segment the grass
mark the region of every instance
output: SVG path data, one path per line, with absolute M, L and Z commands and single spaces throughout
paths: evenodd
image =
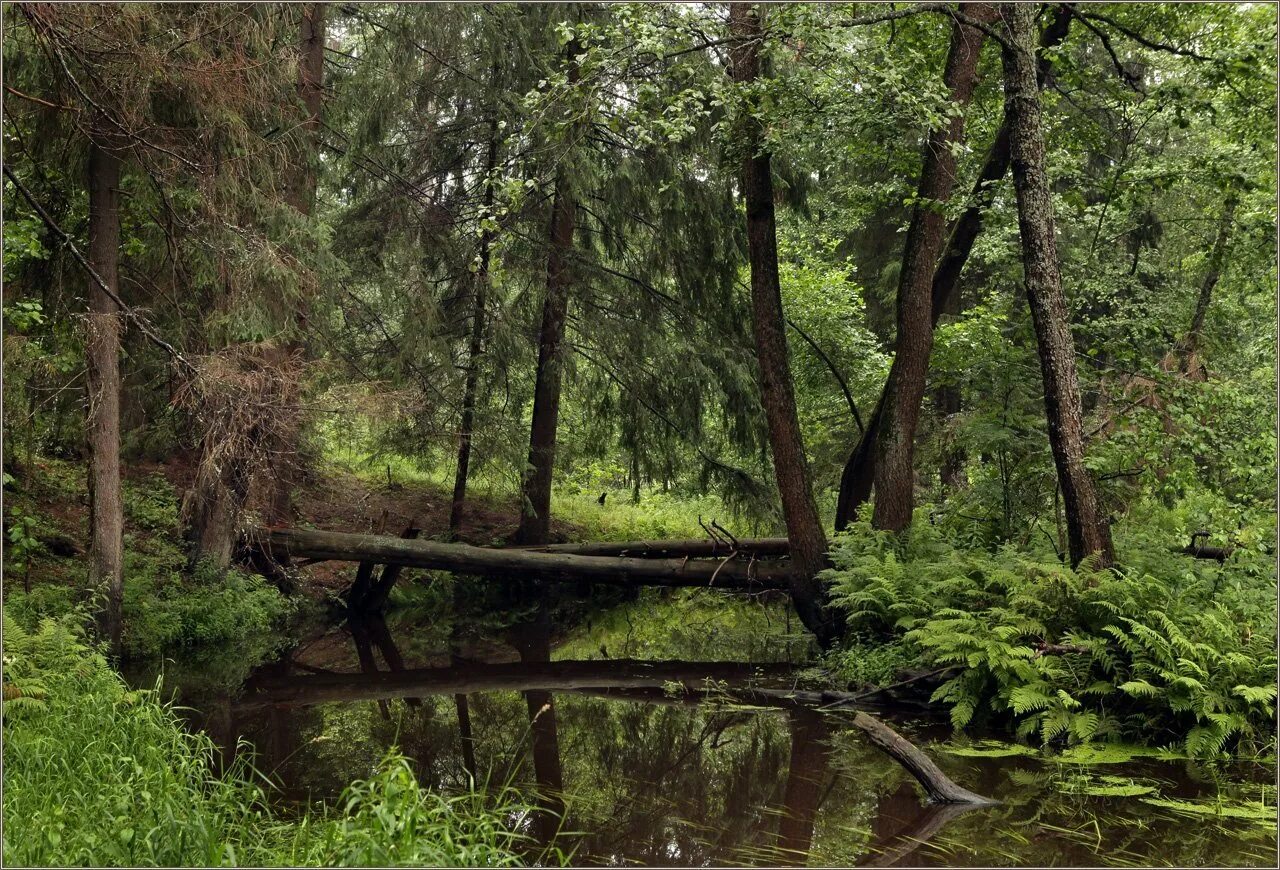
M 186 731 L 155 691 L 129 691 L 100 653 L 84 640 L 71 619 L 45 620 L 32 632 L 5 617 L 3 863 L 12 866 L 213 866 L 217 865 L 464 866 L 513 866 L 521 863 L 528 842 L 519 827 L 530 811 L 507 791 L 489 799 L 472 792 L 451 797 L 422 791 L 405 759 L 393 753 L 368 778 L 351 783 L 336 806 L 317 806 L 289 819 L 273 813 L 262 781 L 244 762 L 219 775 L 214 767 L 215 747 L 206 735 Z M 558 861 L 557 853 L 543 854 L 544 862 Z
M 641 487 L 639 502 L 633 502 L 631 489 L 622 485 L 623 469 L 611 463 L 589 462 L 557 475 L 552 494 L 552 517 L 575 527 L 577 536 L 584 540 L 624 540 L 703 537 L 707 534 L 698 521 L 716 519 L 740 537 L 772 534 L 779 531 L 738 518 L 718 496 L 681 492 L 664 492 L 659 487 Z M 341 433 L 320 431 L 323 454 L 333 465 L 375 484 L 384 484 L 389 477 L 396 482 L 449 493 L 453 487 L 453 460 L 420 460 L 373 451 L 357 426 L 354 430 L 344 428 Z M 468 487 L 468 498 L 514 509 L 520 483 L 513 472 L 505 474 L 493 465 L 485 465 L 472 474 Z M 607 493 L 606 505 L 599 504 L 600 493 Z

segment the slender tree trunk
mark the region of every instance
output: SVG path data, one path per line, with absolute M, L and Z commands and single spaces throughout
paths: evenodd
M 556 179 L 549 231 L 549 248 L 546 289 L 540 334 L 528 462 L 523 479 L 521 520 L 515 537 L 517 544 L 548 544 L 550 531 L 550 506 L 564 359 L 563 343 L 571 277 L 568 261 L 572 250 L 576 205 L 568 178 L 562 171 Z M 566 55 L 570 58 L 569 81 L 576 82 L 579 78 L 578 64 L 572 60 L 578 51 L 577 42 L 571 41 L 566 47 Z
M 515 542 L 528 545 L 548 543 L 550 531 L 550 506 L 563 368 L 563 342 L 569 295 L 568 255 L 571 250 L 576 206 L 566 179 L 562 178 L 556 182 L 550 229 L 550 251 L 547 272 L 547 288 L 541 324 L 528 462 L 523 485 L 523 508 Z
M 105 599 L 99 615 L 99 629 L 114 657 L 121 654 L 123 586 L 123 511 L 120 474 L 120 353 L 122 326 L 120 309 L 108 293 L 90 277 L 87 294 L 88 310 L 85 347 L 88 391 L 87 428 L 89 461 L 90 541 L 89 564 L 89 587 Z M 91 142 L 89 156 L 89 195 L 88 264 L 111 290 L 118 294 L 118 271 L 121 224 L 119 208 L 120 158 Z
M 1108 523 L 1100 507 L 1094 483 L 1085 465 L 1082 411 L 1072 338 L 1059 268 L 1051 193 L 1046 166 L 1033 33 L 1036 10 L 1033 5 L 1007 4 L 1000 11 L 1010 45 L 1003 47 L 1006 116 L 1010 119 L 1012 173 L 1016 192 L 1026 288 L 1036 334 L 1044 388 L 1049 437 L 1063 495 L 1072 565 L 1095 553 L 1100 567 L 1110 566 L 1113 557 Z
M 824 647 L 830 645 L 837 636 L 837 625 L 826 605 L 824 589 L 816 574 L 827 566 L 827 543 L 813 496 L 808 465 L 803 446 L 789 364 L 778 268 L 774 200 L 770 154 L 762 150 L 763 130 L 758 118 L 745 121 L 743 145 L 746 153 L 742 167 L 742 187 L 746 210 L 747 240 L 750 263 L 753 329 L 760 373 L 762 401 L 766 415 L 774 465 L 790 547 L 792 598 L 799 617 Z M 761 76 L 759 45 L 763 32 L 756 8 L 750 3 L 732 3 L 729 24 L 736 41 L 731 52 L 733 77 L 740 84 L 751 84 Z
M 455 478 L 450 515 L 450 536 L 455 538 L 461 526 L 467 490 L 479 373 L 479 362 L 482 350 L 491 248 L 493 237 L 491 231 L 485 230 L 480 237 L 477 269 L 474 276 L 472 323 L 468 352 L 467 372 L 464 387 Z M 498 135 L 496 115 L 491 128 L 485 163 L 485 189 L 483 197 L 484 213 L 488 217 L 494 204 L 494 187 L 489 177 L 496 167 L 498 154 Z M 496 67 L 493 73 L 496 80 Z
M 984 215 L 994 196 L 997 182 L 1004 177 L 1009 165 L 1009 128 L 1007 117 L 999 128 L 981 167 L 966 209 L 954 224 L 933 276 L 931 298 L 931 323 L 935 326 L 957 288 L 960 276 L 981 228 Z M 862 505 L 869 501 L 875 477 L 875 449 L 884 413 L 884 390 L 843 470 L 839 486 L 835 525 L 837 531 L 844 530 L 856 517 Z M 1052 71 L 1043 51 L 1060 44 L 1068 33 L 1072 12 L 1066 4 L 1059 4 L 1041 36 L 1039 66 L 1040 83 L 1042 88 Z
M 1184 373 L 1191 373 L 1197 370 L 1196 359 L 1204 324 L 1214 289 L 1222 274 L 1239 196 L 1232 190 L 1226 200 L 1214 244 L 1210 253 L 1188 333 L 1183 343 L 1181 366 Z
M 315 162 L 318 156 L 318 136 L 323 105 L 323 77 L 326 3 L 311 3 L 302 7 L 299 37 L 300 58 L 298 72 L 297 91 L 308 115 L 303 125 L 308 145 L 304 163 L 291 183 L 288 193 L 288 201 L 303 215 L 310 215 L 314 208 L 317 185 Z M 271 523 L 285 523 L 292 515 L 291 497 L 298 473 L 298 432 L 291 431 L 281 433 L 277 453 L 279 461 L 271 488 L 268 518 Z M 285 343 L 281 350 L 282 361 L 305 352 L 302 340 L 295 339 Z M 309 307 L 305 300 L 299 300 L 297 309 L 298 331 L 305 330 Z M 283 384 L 287 398 L 296 399 L 301 384 Z
M 910 524 L 914 499 L 914 443 L 933 341 L 932 280 L 946 231 L 944 205 L 950 198 L 955 183 L 956 165 L 954 146 L 963 141 L 964 115 L 958 112 L 946 127 L 932 132 L 926 142 L 917 194 L 920 203 L 915 206 L 905 242 L 897 298 L 897 333 L 895 357 L 885 390 L 884 417 L 876 439 L 875 480 L 876 498 L 873 525 L 877 528 L 900 532 Z M 952 102 L 963 108 L 971 99 L 977 79 L 977 66 L 984 38 L 982 31 L 953 22 L 950 48 L 943 77 Z M 988 4 L 965 4 L 968 15 L 982 21 L 994 21 L 994 8 Z

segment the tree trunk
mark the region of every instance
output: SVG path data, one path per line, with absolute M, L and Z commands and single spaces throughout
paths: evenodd
M 1010 121 L 1011 162 L 1017 202 L 1026 288 L 1038 345 L 1050 442 L 1065 505 L 1071 563 L 1076 565 L 1087 556 L 1096 554 L 1098 568 L 1109 566 L 1113 558 L 1109 527 L 1098 500 L 1094 484 L 1084 463 L 1084 438 L 1081 402 L 1068 315 L 1061 281 L 1049 180 L 1045 165 L 1045 146 L 1041 122 L 1033 33 L 1035 6 L 1009 3 L 1000 9 L 1009 43 L 1002 51 L 1005 80 L 1005 112 Z
M 523 501 L 521 519 L 514 539 L 521 544 L 546 544 L 550 534 L 550 506 L 563 368 L 563 341 L 569 294 L 568 254 L 572 246 L 575 205 L 566 180 L 562 176 L 556 183 L 549 237 L 551 244 L 547 273 L 547 288 L 543 311 L 530 434 L 530 447 L 522 491 Z
M 572 554 L 586 556 L 623 556 L 637 558 L 714 557 L 724 558 L 732 554 L 748 555 L 758 558 L 785 556 L 789 551 L 788 538 L 745 538 L 727 543 L 705 538 L 701 539 L 680 539 L 645 541 L 567 543 L 528 547 L 499 548 L 534 552 Z
M 87 416 L 86 425 L 89 459 L 90 544 L 89 557 L 89 588 L 105 597 L 97 622 L 113 657 L 121 654 L 123 587 L 123 510 L 120 474 L 120 358 L 122 313 L 110 294 L 91 277 L 87 289 L 88 310 L 85 349 L 87 376 Z M 121 222 L 119 208 L 120 158 L 92 142 L 89 151 L 89 192 L 88 265 L 117 296 Z
M 943 205 L 949 200 L 955 183 L 956 159 L 953 148 L 963 140 L 964 113 L 956 113 L 946 127 L 930 133 L 923 152 L 923 164 L 917 191 L 919 203 L 915 206 L 905 242 L 897 296 L 897 332 L 895 356 L 885 390 L 883 418 L 877 437 L 874 482 L 876 497 L 873 524 L 876 528 L 898 532 L 910 525 L 914 500 L 914 444 L 933 340 L 932 280 L 946 231 Z M 955 22 L 943 79 L 952 102 L 962 108 L 970 102 L 977 79 L 977 66 L 985 35 L 981 31 Z M 965 5 L 970 16 L 983 22 L 994 20 L 995 10 L 990 4 Z
M 480 361 L 485 323 L 485 311 L 493 234 L 485 229 L 480 236 L 477 268 L 474 276 L 472 318 L 467 367 L 460 424 L 457 460 L 449 523 L 450 537 L 456 537 L 462 522 L 469 472 Z M 494 186 L 490 178 L 498 162 L 498 132 L 496 114 L 491 129 L 485 163 L 485 189 L 483 197 L 483 213 L 487 219 L 491 216 L 495 195 Z M 492 77 L 496 79 L 496 64 Z
M 1205 320 L 1215 287 L 1220 278 L 1226 258 L 1226 254 L 1239 196 L 1232 190 L 1228 194 L 1220 220 L 1217 235 L 1209 256 L 1189 331 L 1183 342 L 1181 368 L 1185 374 L 1195 374 L 1199 369 L 1196 358 Z
M 774 465 L 790 547 L 792 599 L 800 619 L 824 647 L 831 645 L 838 633 L 836 622 L 826 605 L 824 590 L 816 575 L 827 566 L 827 544 L 813 496 L 808 466 L 803 447 L 790 371 L 778 270 L 774 202 L 770 154 L 762 150 L 763 130 L 759 119 L 747 118 L 743 131 L 742 191 L 746 209 L 747 241 L 750 262 L 753 330 L 760 373 L 762 402 L 766 415 Z M 749 3 L 732 3 L 729 24 L 736 41 L 731 52 L 733 79 L 743 85 L 753 83 L 761 74 L 759 46 L 763 33 L 757 10 Z
M 935 327 L 949 300 L 955 293 L 960 277 L 982 225 L 983 217 L 995 194 L 996 184 L 1007 173 L 1009 162 L 1009 125 L 1005 117 L 984 160 L 965 211 L 953 226 L 933 276 L 931 296 L 931 323 Z M 843 470 L 839 486 L 835 525 L 836 531 L 842 531 L 856 518 L 859 510 L 870 498 L 875 475 L 875 446 L 883 417 L 885 393 L 883 389 L 879 400 Z M 1040 84 L 1042 88 L 1052 71 L 1043 51 L 1060 44 L 1067 35 L 1072 14 L 1068 5 L 1060 4 L 1041 35 L 1039 65 Z
M 305 161 L 292 181 L 287 194 L 288 201 L 303 215 L 310 215 L 314 208 L 317 185 L 316 163 L 319 149 L 319 133 L 323 103 L 323 82 L 325 35 L 325 3 L 312 3 L 302 7 L 299 37 L 299 61 L 297 91 L 308 115 L 302 126 L 306 134 L 307 152 L 303 157 Z M 292 517 L 291 495 L 298 475 L 298 433 L 292 430 L 280 433 L 276 455 L 280 460 L 272 483 L 267 515 L 269 523 L 283 524 Z M 284 343 L 279 353 L 282 360 L 304 353 L 304 342 L 294 339 Z M 305 333 L 309 307 L 306 300 L 299 300 L 297 307 L 297 331 Z M 287 400 L 296 401 L 300 383 L 282 384 Z
M 504 579 L 524 577 L 553 580 L 585 580 L 623 585 L 706 586 L 729 589 L 742 588 L 757 590 L 790 588 L 791 569 L 786 565 L 766 564 L 742 560 L 672 558 L 666 559 L 584 556 L 517 549 L 483 548 L 462 544 L 304 529 L 257 529 L 250 532 L 247 540 L 258 542 L 269 556 L 278 559 L 286 556 L 317 560 L 340 560 L 432 569 Z
M 550 504 L 564 358 L 562 347 L 571 278 L 568 261 L 572 250 L 576 205 L 567 176 L 562 171 L 556 178 L 549 231 L 549 249 L 545 297 L 540 334 L 528 462 L 523 478 L 521 520 L 515 536 L 517 544 L 547 544 L 550 531 Z M 566 46 L 565 52 L 570 61 L 568 80 L 572 83 L 579 81 L 580 72 L 575 59 L 579 45 L 572 39 Z

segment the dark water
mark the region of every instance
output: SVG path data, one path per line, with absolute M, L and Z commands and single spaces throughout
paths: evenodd
M 393 744 L 411 760 L 424 787 L 450 792 L 509 783 L 549 810 L 533 819 L 532 835 L 571 853 L 576 864 L 956 866 L 1206 865 L 1276 866 L 1275 766 L 1243 763 L 1213 766 L 1181 760 L 1103 758 L 1104 764 L 1065 763 L 1042 755 L 972 755 L 971 737 L 953 743 L 948 725 L 909 714 L 884 713 L 894 726 L 926 747 L 947 773 L 965 787 L 1001 801 L 998 806 L 970 809 L 928 807 L 910 776 L 868 744 L 844 714 L 742 704 L 742 687 L 784 688 L 804 681 L 803 644 L 780 606 L 648 596 L 564 627 L 544 609 L 527 613 L 514 625 L 463 636 L 434 605 L 374 621 L 315 630 L 245 674 L 248 651 L 201 652 L 167 663 L 166 686 L 177 691 L 191 725 L 209 732 L 227 759 L 251 746 L 256 766 L 279 781 L 282 806 L 336 796 L 354 779 L 365 777 Z M 154 667 L 132 675 L 141 684 L 155 680 Z

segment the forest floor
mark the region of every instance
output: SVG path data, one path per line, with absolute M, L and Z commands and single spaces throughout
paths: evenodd
M 82 477 L 74 463 L 42 458 L 20 470 L 7 494 L 4 522 L 6 562 L 20 556 L 23 565 L 10 565 L 14 585 L 77 584 L 83 563 L 70 557 L 82 556 L 88 549 L 88 497 Z M 412 523 L 425 539 L 443 539 L 448 535 L 451 493 L 428 480 L 387 481 L 328 464 L 309 472 L 294 496 L 295 525 L 341 532 L 399 535 Z M 184 549 L 174 512 L 195 475 L 192 464 L 180 457 L 164 462 L 134 462 L 123 466 L 126 531 L 133 545 L 146 549 L 157 543 Z M 457 540 L 479 546 L 501 545 L 511 539 L 519 525 L 519 500 L 478 493 L 469 496 Z M 352 567 L 347 563 L 327 562 L 301 569 L 301 591 L 313 598 L 323 598 L 351 582 Z M 10 529 L 14 522 L 28 522 L 33 542 L 27 553 L 14 553 Z M 573 523 L 552 519 L 552 541 L 582 539 L 584 530 Z

